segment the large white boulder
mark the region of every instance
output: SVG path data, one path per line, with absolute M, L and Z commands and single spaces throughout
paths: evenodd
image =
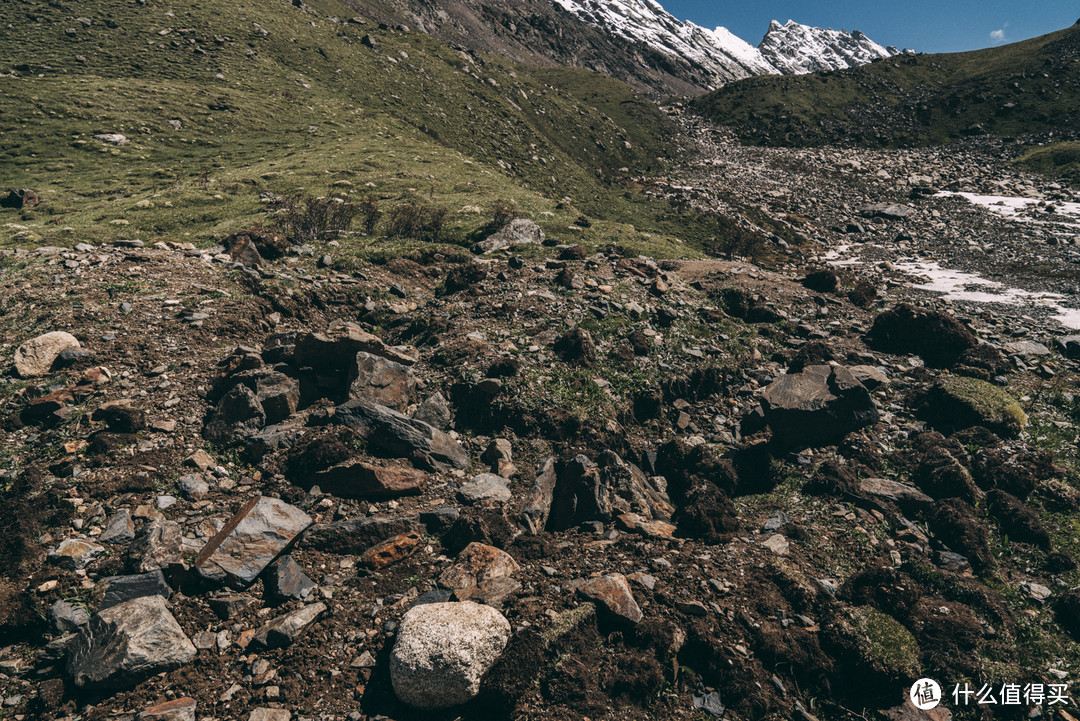
M 430 710 L 448 708 L 467 702 L 478 694 L 482 677 L 491 667 L 506 646 L 511 634 L 510 624 L 501 613 L 490 607 L 470 602 L 419 605 L 409 610 L 402 619 L 390 661 L 390 671 L 393 687 L 400 700 L 416 708 Z
M 17 348 L 14 359 L 16 371 L 21 378 L 35 378 L 47 375 L 60 353 L 70 348 L 80 348 L 80 342 L 72 334 L 62 331 L 54 331 L 34 338 L 25 342 Z

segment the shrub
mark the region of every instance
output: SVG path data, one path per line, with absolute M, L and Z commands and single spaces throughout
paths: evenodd
M 412 198 L 403 201 L 392 207 L 388 214 L 387 227 L 387 235 L 393 237 L 406 238 L 432 242 L 438 241 L 442 234 L 448 213 L 446 209 L 429 205 L 418 199 Z
M 373 195 L 369 194 L 359 201 L 357 205 L 364 233 L 369 236 L 374 234 L 379 219 L 381 215 L 378 199 Z
M 305 196 L 297 191 L 283 196 L 277 223 L 283 232 L 295 243 L 303 243 L 317 240 L 329 233 L 347 230 L 355 218 L 361 211 L 360 207 L 344 199 L 330 195 L 322 197 Z
M 516 202 L 512 200 L 498 200 L 491 207 L 492 220 L 490 226 L 497 230 L 503 227 L 512 221 L 520 217 L 520 212 Z

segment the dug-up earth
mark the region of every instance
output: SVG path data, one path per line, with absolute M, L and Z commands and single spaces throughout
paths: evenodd
M 479 256 L 455 249 L 336 271 L 332 243 L 282 249 L 265 232 L 219 248 L 126 242 L 21 251 L 3 257 L 0 290 L 3 515 L 0 519 L 0 715 L 18 719 L 822 719 L 1069 718 L 1062 704 L 918 711 L 904 700 L 913 681 L 1068 685 L 1080 663 L 1080 593 L 1076 383 L 1080 343 L 1046 306 L 945 301 L 896 264 L 896 255 L 945 262 L 997 236 L 1005 249 L 972 273 L 1035 256 L 1066 270 L 1072 246 L 1047 225 L 1026 226 L 937 192 L 988 191 L 978 157 L 868 156 L 725 148 L 681 181 L 652 182 L 656 193 L 686 193 L 698 204 L 749 203 L 790 227 L 759 266 L 744 260 L 651 261 L 610 246 L 514 243 Z M 1042 187 L 1043 206 L 1068 200 L 1063 189 Z M 781 162 L 787 164 L 784 184 L 762 183 Z

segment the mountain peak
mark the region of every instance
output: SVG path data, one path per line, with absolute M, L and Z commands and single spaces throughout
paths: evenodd
M 886 48 L 874 42 L 859 30 L 849 33 L 844 30 L 818 28 L 800 24 L 790 19 L 783 26 L 774 19 L 758 48 L 764 58 L 782 74 L 798 74 L 827 71 L 851 67 L 898 54 L 894 48 Z

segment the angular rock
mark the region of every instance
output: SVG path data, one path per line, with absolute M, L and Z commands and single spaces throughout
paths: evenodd
M 859 365 L 850 367 L 851 374 L 869 390 L 873 390 L 888 383 L 889 379 L 886 373 L 881 369 L 877 367 L 866 365 Z
M 256 600 L 249 596 L 238 594 L 228 594 L 221 596 L 215 596 L 208 599 L 208 604 L 213 612 L 222 620 L 231 620 L 255 604 Z
M 149 596 L 128 601 L 100 612 L 94 616 L 73 642 L 66 667 L 77 687 L 89 689 L 112 689 L 129 688 L 158 673 L 175 669 L 191 661 L 196 656 L 196 650 L 166 606 L 165 600 L 159 596 Z
M 915 487 L 886 479 L 874 478 L 859 480 L 858 491 L 860 495 L 891 501 L 903 508 L 928 508 L 933 502 L 932 498 Z
M 241 441 L 262 429 L 266 424 L 268 418 L 256 394 L 244 384 L 237 384 L 221 400 L 209 416 L 203 431 L 204 438 L 211 441 L 226 444 L 232 444 Z
M 778 556 L 784 556 L 788 554 L 790 547 L 790 543 L 784 535 L 780 534 L 774 534 L 762 542 L 762 546 L 768 549 Z
M 559 531 L 590 521 L 608 521 L 618 515 L 629 513 L 637 514 L 647 521 L 657 519 L 668 520 L 675 511 L 666 493 L 660 491 L 646 475 L 635 465 L 622 460 L 618 455 L 606 450 L 600 457 L 598 465 L 582 455 L 577 456 L 559 470 L 548 519 L 547 531 Z
M 910 216 L 913 211 L 908 207 L 882 202 L 864 208 L 860 211 L 863 216 L 869 218 L 881 218 L 889 220 L 903 220 Z
M 297 411 L 300 399 L 300 386 L 296 379 L 282 373 L 272 372 L 259 377 L 256 384 L 256 398 L 265 415 L 265 424 L 276 424 L 287 419 Z
M 105 550 L 103 546 L 81 539 L 70 538 L 64 540 L 52 551 L 48 554 L 47 559 L 50 563 L 58 565 L 67 570 L 72 571 L 83 569 Z
M 417 530 L 415 520 L 396 516 L 395 518 L 366 518 L 350 519 L 330 524 L 315 524 L 305 533 L 300 545 L 322 552 L 346 555 L 358 555 L 375 545 L 395 536 Z
M 634 597 L 626 577 L 621 574 L 615 573 L 589 580 L 578 589 L 578 593 L 583 597 L 597 604 L 599 608 L 617 620 L 631 624 L 637 624 L 644 618 L 643 614 Z
M 183 539 L 182 530 L 178 523 L 163 519 L 158 519 L 148 524 L 128 549 L 130 567 L 137 573 L 147 573 L 181 564 L 183 559 Z
M 17 374 L 24 379 L 41 377 L 48 374 L 60 353 L 69 348 L 77 348 L 81 346 L 79 340 L 69 333 L 61 331 L 54 331 L 36 337 L 25 342 L 16 349 L 14 360 Z
M 416 450 L 434 459 L 461 469 L 469 466 L 469 458 L 458 442 L 427 424 L 407 417 L 387 407 L 361 400 L 353 400 L 337 407 L 332 418 L 333 422 L 347 426 L 366 439 L 374 447 L 403 458 L 408 457 Z
M 500 249 L 523 244 L 538 245 L 543 243 L 545 236 L 543 231 L 535 222 L 525 219 L 515 219 L 510 222 L 483 240 L 476 242 L 470 247 L 470 251 L 476 255 L 487 254 Z
M 400 411 L 408 404 L 416 387 L 416 380 L 412 369 L 405 365 L 379 356 L 364 352 L 359 352 L 349 370 L 349 392 L 350 398 L 368 401 Z
M 416 531 L 409 532 L 397 535 L 373 546 L 363 553 L 360 558 L 360 562 L 364 565 L 377 570 L 388 567 L 405 559 L 417 551 L 423 543 L 423 537 Z
M 357 353 L 364 352 L 408 366 L 414 365 L 419 359 L 419 355 L 414 348 L 407 346 L 390 346 L 376 336 L 365 331 L 355 323 L 337 320 L 331 323 L 325 333 L 308 334 L 298 339 L 295 351 L 296 365 L 328 370 L 347 371 L 355 361 Z
M 177 484 L 183 496 L 187 499 L 193 501 L 199 500 L 206 496 L 211 490 L 201 474 L 185 474 L 179 478 Z
M 522 520 L 527 529 L 534 535 L 546 529 L 557 483 L 557 475 L 555 458 L 547 458 L 540 465 L 540 470 L 533 484 L 526 494 L 522 514 Z
M 342 498 L 382 500 L 421 494 L 426 476 L 424 472 L 402 466 L 380 466 L 359 460 L 352 460 L 331 467 L 312 476 L 311 482 L 323 492 Z
M 464 503 L 472 505 L 486 501 L 492 501 L 500 503 L 505 503 L 511 499 L 512 494 L 506 480 L 500 476 L 488 473 L 482 473 L 474 476 L 458 490 L 458 498 Z
M 826 445 L 838 442 L 849 433 L 877 422 L 879 415 L 872 398 L 866 388 L 843 366 L 818 365 L 805 368 L 801 373 L 783 375 L 764 389 L 761 401 L 766 420 L 777 441 L 787 446 L 806 447 Z
M 409 610 L 402 619 L 390 658 L 390 676 L 395 693 L 402 702 L 419 709 L 432 710 L 448 708 L 468 702 L 478 694 L 481 680 L 506 646 L 511 634 L 510 624 L 499 612 L 489 607 L 466 601 L 461 603 L 436 603 L 417 606 Z
M 266 567 L 289 547 L 297 537 L 311 525 L 312 521 L 306 513 L 280 500 L 266 497 L 255 497 L 248 501 L 214 538 L 210 539 L 196 558 L 195 567 L 205 579 L 239 588 L 249 586 Z
M 150 572 L 131 576 L 119 576 L 107 578 L 100 582 L 104 589 L 104 594 L 98 608 L 99 612 L 138 598 L 157 596 L 167 599 L 171 597 L 172 591 L 161 570 L 155 570 Z
M 511 577 L 520 570 L 519 564 L 507 553 L 494 547 L 474 542 L 468 545 L 458 556 L 454 563 L 439 576 L 439 584 L 445 588 L 456 590 L 462 590 L 482 586 L 488 582 Z
M 83 607 L 66 600 L 59 600 L 52 605 L 49 610 L 49 619 L 56 630 L 61 634 L 77 631 L 88 623 L 90 619 L 90 615 Z
M 1042 343 L 1026 340 L 1005 343 L 1004 349 L 1010 353 L 1016 355 L 1028 357 L 1036 357 L 1048 355 L 1052 352 Z
M 327 608 L 326 604 L 320 602 L 300 608 L 272 620 L 259 629 L 252 638 L 252 644 L 266 648 L 281 648 L 292 644 L 306 628 L 318 618 Z
M 423 401 L 412 416 L 414 420 L 421 421 L 439 430 L 445 430 L 450 426 L 453 416 L 446 400 L 440 393 L 436 392 Z
M 270 601 L 274 603 L 283 603 L 289 600 L 305 600 L 316 590 L 317 585 L 303 570 L 291 555 L 286 555 L 273 563 L 267 568 L 264 578 L 264 589 Z

